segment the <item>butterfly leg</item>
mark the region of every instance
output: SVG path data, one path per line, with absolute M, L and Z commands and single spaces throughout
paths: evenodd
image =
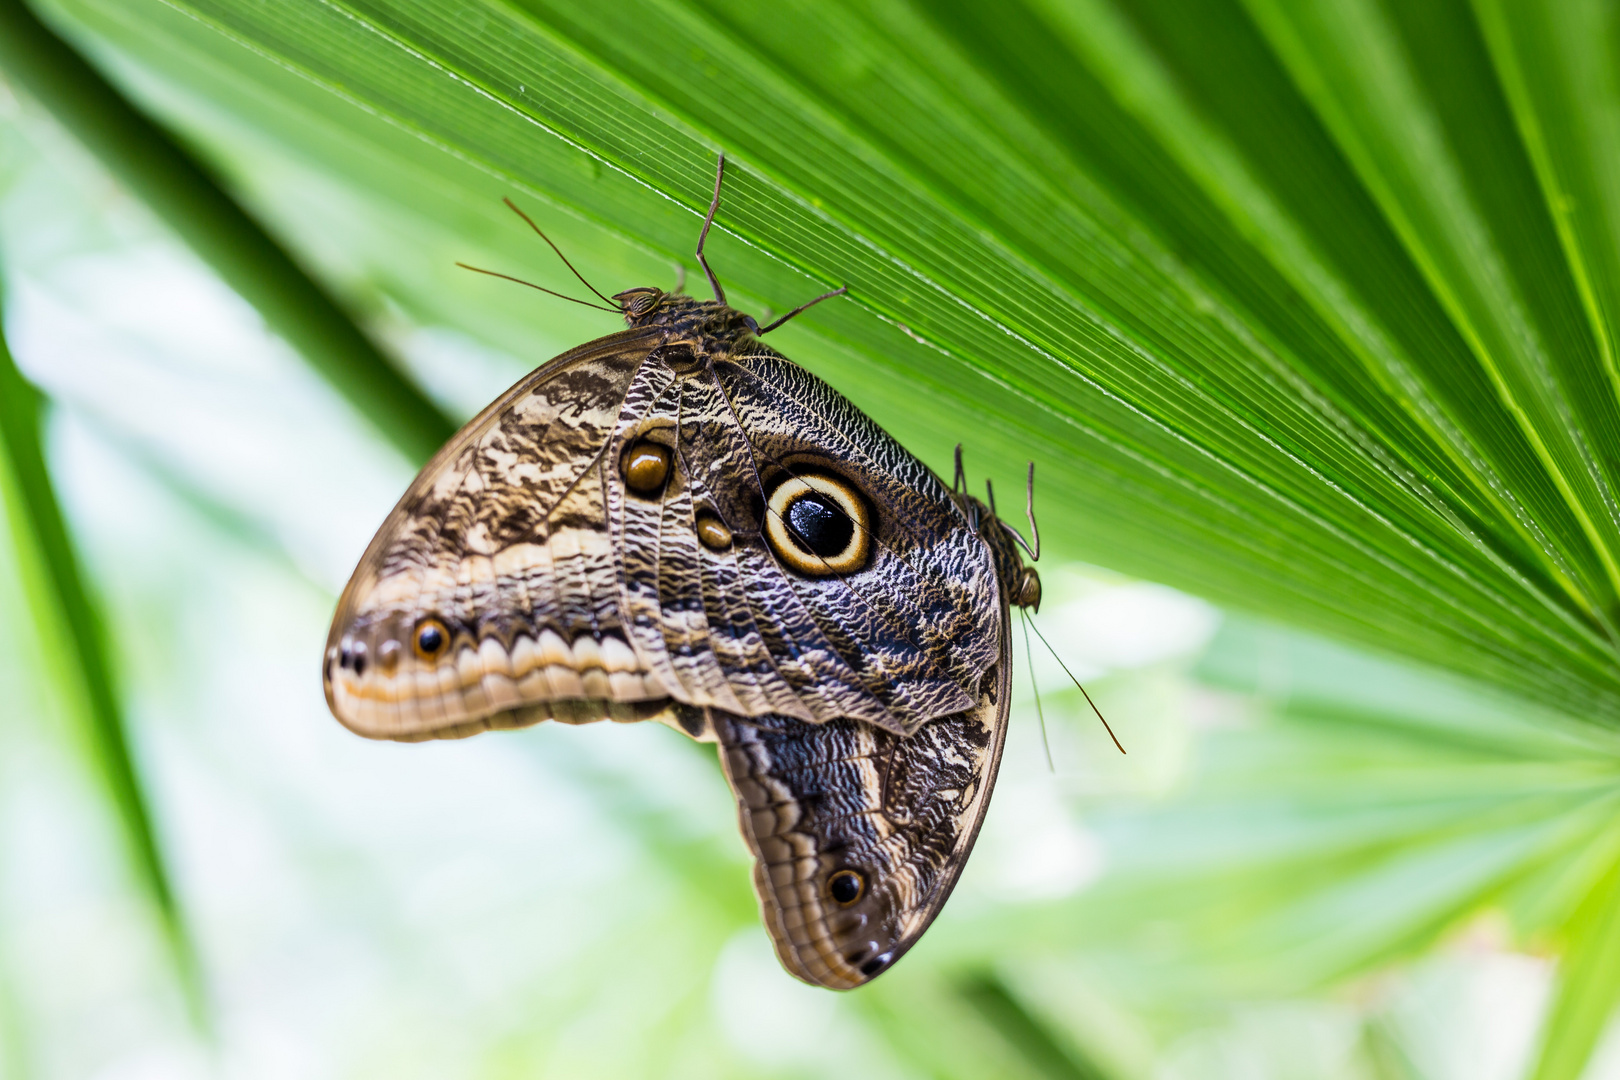
M 716 300 L 723 304 L 727 302 L 724 291 L 706 260 L 704 253 L 704 246 L 719 205 L 724 173 L 725 157 L 723 151 L 718 154 L 714 191 L 710 206 L 704 220 L 695 254 L 698 261 L 705 273 L 714 292 Z

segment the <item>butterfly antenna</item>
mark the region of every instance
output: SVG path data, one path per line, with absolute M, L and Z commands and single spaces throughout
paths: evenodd
M 683 263 L 677 263 L 676 268 L 677 272 L 676 283 L 671 294 L 680 294 L 684 292 L 686 280 L 686 271 Z
M 1044 719 L 1044 712 L 1042 708 L 1033 663 L 1033 654 L 1029 636 L 1030 620 L 1024 609 L 1020 608 L 1019 612 L 1024 624 L 1024 635 L 1032 688 L 1034 692 L 1035 700 L 1045 754 L 1049 769 L 1054 775 L 1056 771 L 1049 743 L 1047 729 Z
M 464 269 L 520 284 L 555 297 L 595 309 L 617 314 L 621 313 L 622 309 L 618 307 L 607 307 L 566 295 L 534 284 L 525 280 L 510 275 L 457 262 L 455 265 Z
M 1040 538 L 1033 510 L 1033 494 L 1034 462 L 1030 461 L 1029 466 L 1026 493 L 1026 515 L 1031 531 L 1033 546 L 1014 528 L 1002 521 L 1002 526 L 1029 556 L 1032 562 L 1038 561 L 1040 556 Z
M 963 463 L 963 454 L 962 443 L 957 443 L 955 449 L 955 472 L 953 480 L 953 494 L 960 497 L 965 495 L 967 491 L 967 480 Z M 979 510 L 976 501 L 969 500 L 966 507 L 971 529 L 976 533 L 979 527 Z
M 718 301 L 723 304 L 727 302 L 722 286 L 705 259 L 704 246 L 719 205 L 725 165 L 725 157 L 722 150 L 718 155 L 716 175 L 713 196 L 701 230 L 696 252 L 696 258 L 704 271 Z
M 840 286 L 839 288 L 823 294 L 799 306 L 756 332 L 761 336 L 770 332 L 809 308 L 829 298 L 846 294 L 848 290 L 848 286 Z
M 1064 671 L 1081 691 L 1087 702 L 1102 723 L 1115 745 L 1123 755 L 1126 751 L 1102 714 L 1078 679 L 1074 677 L 1057 653 L 1031 619 L 1027 619 L 1025 624 L 1034 629 L 1035 633 Z
M 515 205 L 510 198 L 503 198 L 504 203 L 526 222 L 535 233 L 547 244 L 574 275 L 587 289 L 605 303 L 610 305 L 611 310 L 617 312 L 623 309 L 589 283 L 560 250 L 527 214 Z

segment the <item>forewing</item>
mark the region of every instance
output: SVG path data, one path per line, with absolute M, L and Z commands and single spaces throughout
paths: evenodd
M 614 452 L 622 454 L 632 441 L 649 437 L 669 442 L 676 452 L 672 476 L 657 498 L 639 497 L 619 485 L 609 494 L 615 546 L 623 563 L 627 609 L 638 650 L 682 702 L 741 715 L 776 713 L 816 721 L 842 716 L 886 719 L 888 712 L 845 656 L 857 654 L 859 646 L 833 626 L 819 622 L 776 570 L 751 520 L 750 494 L 757 489 L 749 444 L 711 375 L 701 371 L 677 382 L 641 423 L 618 433 Z M 734 542 L 717 550 L 698 542 L 698 515 L 710 513 L 732 525 Z
M 611 715 L 631 720 L 654 711 L 665 690 L 637 658 L 622 624 L 618 574 L 606 517 L 607 493 L 618 476 L 605 451 L 615 431 L 632 424 L 666 388 L 669 372 L 644 363 L 659 334 L 637 329 L 599 339 L 554 359 L 527 376 L 460 431 L 424 468 L 376 534 L 340 600 L 327 644 L 323 674 L 328 702 L 338 720 L 364 736 L 401 739 L 453 736 L 551 718 L 580 722 Z M 428 653 L 417 647 L 429 623 L 442 628 L 444 641 Z
M 748 716 L 774 712 L 816 722 L 853 717 L 903 734 L 939 717 L 973 710 L 984 675 L 995 662 L 1002 632 L 997 619 L 1001 593 L 990 548 L 970 527 L 964 512 L 931 471 L 828 385 L 774 352 L 750 341 L 751 351 L 718 358 L 705 377 L 688 379 L 682 391 L 680 462 L 696 510 L 709 509 L 728 524 L 737 542 L 725 551 L 711 551 L 688 541 L 698 570 L 682 572 L 705 597 L 713 661 L 743 706 L 713 703 Z M 859 491 L 870 511 L 871 557 L 853 572 L 811 576 L 795 572 L 764 539 L 768 492 L 784 478 L 816 473 L 833 474 Z M 665 545 L 691 535 L 691 518 L 666 521 Z
M 1010 657 L 1004 632 L 1000 654 L 972 709 L 930 721 L 906 737 L 848 718 L 814 724 L 775 714 L 748 719 L 711 711 L 710 718 L 727 778 L 738 801 L 741 830 L 755 856 L 754 879 L 763 917 L 783 966 L 803 981 L 838 990 L 859 986 L 886 970 L 921 936 L 944 905 L 968 857 L 987 808 L 1005 739 L 1009 700 Z M 860 895 L 845 902 L 850 884 L 849 873 L 860 876 Z

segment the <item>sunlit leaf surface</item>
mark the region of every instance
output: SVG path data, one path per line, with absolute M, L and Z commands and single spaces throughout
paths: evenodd
M 1387 9 L 1369 0 L 1308 4 L 1189 3 L 881 6 L 718 3 L 244 3 L 221 0 L 70 2 L 65 10 L 118 47 L 154 97 L 200 132 L 227 109 L 384 203 L 397 201 L 457 232 L 460 252 L 494 242 L 551 281 L 562 276 L 499 210 L 498 195 L 531 193 L 593 275 L 614 285 L 667 280 L 691 243 L 718 147 L 735 163 L 715 257 L 745 302 L 778 311 L 830 284 L 849 283 L 852 301 L 824 307 L 788 344 L 932 458 L 961 437 L 981 466 L 1006 477 L 1022 455 L 1040 462 L 1048 531 L 1064 551 L 1452 667 L 1605 724 L 1620 700 L 1613 641 L 1620 591 L 1614 445 L 1620 426 L 1605 266 L 1610 185 L 1594 157 L 1568 146 L 1616 100 L 1600 74 L 1572 88 L 1501 74 L 1579 68 L 1577 30 L 1518 36 L 1493 51 L 1479 19 L 1457 1 Z M 369 244 L 345 258 L 360 273 L 441 278 L 438 250 L 392 266 Z M 261 176 L 240 179 L 290 234 L 315 238 Z M 235 139 L 216 145 L 228 168 L 248 166 Z M 533 324 L 569 322 L 531 303 Z
M 61 513 L 42 445 L 45 399 L 20 373 L 4 340 L 0 336 L 0 506 L 7 529 L 6 561 L 16 568 L 25 603 L 8 609 L 34 642 L 52 690 L 73 727 L 70 737 L 104 791 L 115 815 L 134 874 L 153 909 L 194 1004 L 201 1005 L 193 950 L 137 764 L 133 758 L 100 609 L 82 574 L 72 540 Z
M 603 289 L 696 279 L 690 252 L 719 147 L 733 164 L 711 257 L 739 306 L 779 312 L 835 283 L 852 291 L 780 332 L 779 342 L 941 468 L 957 440 L 1008 497 L 1032 456 L 1049 560 L 1086 559 L 1295 627 L 1227 620 L 1183 593 L 1054 565 L 1042 624 L 1115 722 L 1132 754 L 1119 760 L 1052 662 L 1035 659 L 1058 773 L 1049 775 L 1021 678 L 1006 769 L 979 850 L 946 914 L 905 964 L 857 996 L 816 995 L 781 976 L 757 923 L 726 794 L 705 757 L 664 730 L 548 728 L 433 748 L 359 745 L 325 716 L 312 667 L 334 591 L 410 470 L 26 100 L 9 108 L 0 235 L 16 290 L 7 319 L 23 370 L 65 407 L 52 458 L 134 672 L 129 698 L 152 752 L 183 891 L 200 913 L 205 960 L 227 1006 L 226 1067 L 243 1073 L 455 1075 L 1576 1077 L 1614 1072 L 1614 907 L 1620 555 L 1616 522 L 1617 99 L 1613 15 L 1604 4 L 1032 0 L 1021 5 L 642 3 L 59 0 L 45 11 L 117 85 L 170 127 L 450 414 L 469 415 L 529 366 L 612 327 L 612 319 L 453 269 L 466 261 L 567 290 L 572 279 L 499 203 L 516 198 Z M 39 811 L 70 789 L 48 769 L 9 772 L 4 879 L 40 883 L 0 902 L 0 1040 L 44 1075 L 79 1075 L 160 1046 L 175 1075 L 207 1068 L 160 1008 L 99 1049 L 69 1040 L 114 1001 L 152 1001 L 153 967 L 128 958 L 95 984 L 71 977 L 76 940 L 133 959 L 139 938 L 103 882 L 83 824 Z M 1452 679 L 1322 643 L 1301 627 L 1439 665 Z M 38 724 L 9 733 L 29 761 Z M 29 702 L 34 676 L 0 664 Z

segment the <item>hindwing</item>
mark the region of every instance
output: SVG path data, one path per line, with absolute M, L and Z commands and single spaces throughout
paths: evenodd
M 1001 595 L 992 552 L 936 476 L 825 383 L 754 340 L 742 351 L 704 357 L 640 424 L 617 435 L 620 456 L 651 432 L 671 446 L 676 466 L 656 499 L 615 487 L 609 494 L 614 546 L 624 564 L 627 613 L 638 651 L 682 703 L 748 716 L 776 713 L 815 723 L 841 718 L 858 719 L 904 734 L 935 718 L 972 709 L 984 674 L 995 662 L 1002 630 L 998 614 Z M 806 574 L 783 558 L 780 517 L 769 503 L 782 484 L 809 476 L 850 491 L 863 505 L 868 555 L 860 565 L 842 572 Z M 700 541 L 699 521 L 706 518 L 721 523 L 731 542 L 712 546 Z
M 783 966 L 802 980 L 838 990 L 859 986 L 886 970 L 921 937 L 943 906 L 961 872 L 987 809 L 1006 735 L 1011 657 L 1004 637 L 1000 656 L 972 709 L 927 722 L 907 737 L 848 718 L 815 725 L 778 715 L 749 718 L 710 714 L 725 771 L 738 803 L 741 830 L 755 857 L 754 879 L 763 917 Z

